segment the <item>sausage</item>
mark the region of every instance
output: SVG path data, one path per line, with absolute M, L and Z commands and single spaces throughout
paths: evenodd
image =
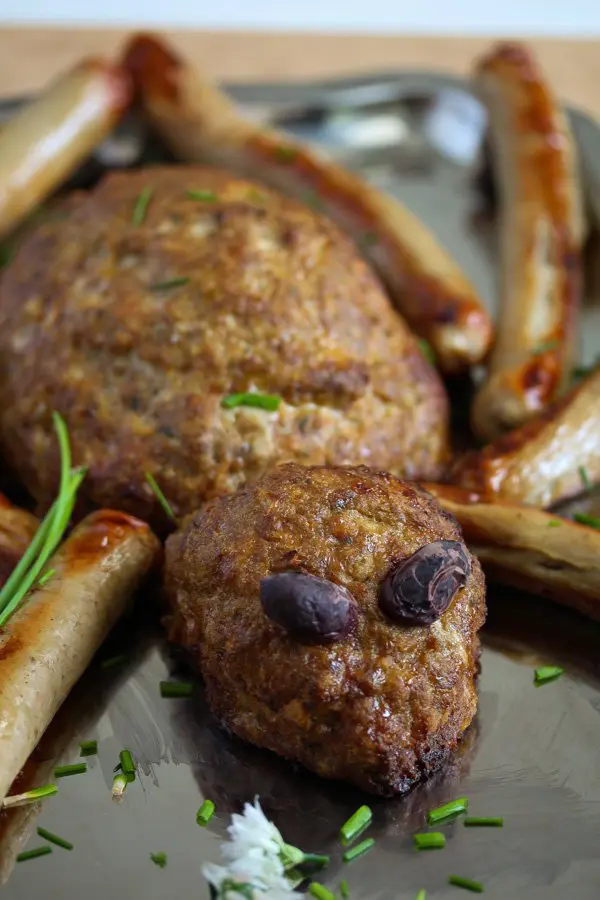
M 457 459 L 448 478 L 452 483 L 486 495 L 488 499 L 501 498 L 515 503 L 545 508 L 578 494 L 589 484 L 600 482 L 600 368 L 597 368 L 570 391 L 567 395 L 536 419 L 501 437 L 482 449 L 469 452 Z
M 16 564 L 27 548 L 37 529 L 39 522 L 35 516 L 15 506 L 0 493 L 0 588 L 3 586 Z
M 356 241 L 388 287 L 391 297 L 412 328 L 431 345 L 442 370 L 457 374 L 483 358 L 491 344 L 492 323 L 472 285 L 426 227 L 407 208 L 291 138 L 243 120 L 230 100 L 156 38 L 143 35 L 134 37 L 125 51 L 124 64 L 130 73 L 147 117 L 179 159 L 222 166 L 258 179 L 283 192 L 304 199 L 317 196 L 320 207 Z
M 60 77 L 36 100 L 15 116 L 0 133 L 0 239 L 23 220 L 37 205 L 54 191 L 65 179 L 111 131 L 131 101 L 132 91 L 130 79 L 124 69 L 90 57 Z
M 537 594 L 574 609 L 592 619 L 600 621 L 600 531 L 540 510 L 502 502 L 490 504 L 475 493 L 450 486 L 425 484 L 425 488 L 436 497 L 445 510 L 458 520 L 469 548 L 479 559 L 488 579 Z
M 40 588 L 33 592 L 0 633 L 0 799 L 5 797 L 13 781 L 74 684 L 84 671 L 101 643 L 124 610 L 133 593 L 153 563 L 160 545 L 146 524 L 126 514 L 109 510 L 102 510 L 89 516 L 76 528 L 50 562 L 56 574 Z
M 489 136 L 499 202 L 499 229 L 501 264 L 501 292 L 496 341 L 490 358 L 487 379 L 477 394 L 472 409 L 472 426 L 477 435 L 487 441 L 537 415 L 562 393 L 570 378 L 577 313 L 582 286 L 582 249 L 585 227 L 576 147 L 567 119 L 527 48 L 516 44 L 503 44 L 493 50 L 477 64 L 473 86 L 489 112 Z

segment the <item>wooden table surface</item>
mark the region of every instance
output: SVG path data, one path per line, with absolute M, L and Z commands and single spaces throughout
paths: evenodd
M 234 80 L 269 80 L 296 79 L 380 70 L 420 68 L 466 74 L 472 61 L 490 42 L 489 38 L 442 38 L 424 37 L 255 33 L 174 31 L 169 34 L 183 52 L 190 55 L 207 72 L 218 78 Z M 45 29 L 3 28 L 0 32 L 0 95 L 9 95 L 37 89 L 56 73 L 86 54 L 115 54 L 128 32 L 122 30 L 90 29 Z M 600 117 L 600 41 L 553 40 L 530 40 L 558 93 L 566 100 Z

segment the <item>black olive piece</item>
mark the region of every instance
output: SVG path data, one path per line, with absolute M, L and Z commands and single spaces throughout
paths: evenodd
M 352 626 L 355 616 L 356 604 L 350 592 L 344 587 L 315 576 L 291 571 L 271 575 L 262 579 L 260 585 L 260 598 L 263 610 L 267 616 L 282 627 L 292 636 L 302 641 L 312 643 L 330 643 L 338 640 L 347 634 Z
M 381 586 L 379 602 L 381 608 L 392 620 L 409 625 L 429 625 L 438 619 L 448 608 L 458 590 L 465 585 L 470 573 L 470 562 L 468 554 L 462 543 L 453 541 L 435 541 L 422 547 L 411 556 L 401 561 L 391 569 Z

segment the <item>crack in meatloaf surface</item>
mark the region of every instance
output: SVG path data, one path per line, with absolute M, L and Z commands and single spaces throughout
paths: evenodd
M 93 505 L 119 507 L 152 521 L 161 511 L 143 473 L 153 472 L 177 516 L 193 511 L 203 500 L 231 491 L 259 477 L 270 464 L 287 460 L 331 464 L 365 462 L 413 478 L 438 478 L 447 455 L 447 402 L 443 386 L 366 263 L 336 226 L 301 203 L 220 170 L 180 166 L 111 174 L 89 194 L 79 194 L 63 210 L 25 239 L 0 283 L 0 439 L 8 460 L 40 502 L 48 505 L 56 488 L 59 462 L 51 415 L 54 408 L 63 414 L 69 428 L 76 463 L 89 469 L 81 494 Z M 275 393 L 284 399 L 278 411 L 220 407 L 224 394 L 247 391 Z M 144 215 L 136 205 L 143 190 L 152 191 Z
M 470 575 L 444 614 L 430 626 L 405 626 L 384 616 L 378 602 L 380 584 L 392 566 L 433 540 L 462 541 L 460 527 L 430 495 L 415 486 L 368 468 L 307 468 L 289 463 L 273 470 L 254 485 L 208 504 L 167 541 L 165 579 L 171 608 L 170 637 L 188 649 L 205 679 L 209 703 L 216 716 L 236 735 L 302 764 L 322 776 L 351 781 L 365 790 L 385 795 L 403 791 L 442 763 L 473 719 L 477 705 L 476 680 L 479 652 L 478 630 L 485 620 L 485 585 L 479 562 L 470 554 Z M 347 636 L 327 646 L 300 643 L 264 614 L 258 591 L 262 577 L 291 569 L 347 587 L 358 605 L 357 624 Z

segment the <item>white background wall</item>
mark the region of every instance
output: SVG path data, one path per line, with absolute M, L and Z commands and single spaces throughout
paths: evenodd
M 250 28 L 342 30 L 382 32 L 454 33 L 469 34 L 507 33 L 582 36 L 591 37 L 600 35 L 600 0 L 470 0 L 165 0 L 30 0 L 0 0 L 0 23 L 113 24 L 145 24 L 215 28 Z

